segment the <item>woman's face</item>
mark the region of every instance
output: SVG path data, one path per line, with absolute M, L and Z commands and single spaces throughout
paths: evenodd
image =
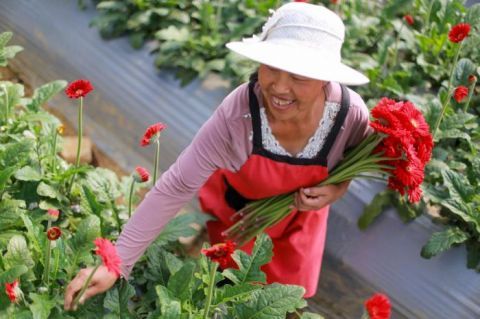
M 271 116 L 276 120 L 284 121 L 287 120 L 303 120 L 307 117 L 311 116 L 315 107 L 321 106 L 325 98 L 323 87 L 326 83 L 325 81 L 317 80 L 294 74 L 271 67 L 261 63 L 258 73 L 258 80 L 263 97 L 265 106 L 268 110 Z

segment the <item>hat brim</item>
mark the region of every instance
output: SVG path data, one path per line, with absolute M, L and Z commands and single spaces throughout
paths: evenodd
M 241 42 L 235 41 L 226 44 L 227 48 L 239 54 L 257 62 L 264 64 L 292 73 L 319 80 L 339 82 L 348 85 L 359 85 L 368 83 L 369 79 L 365 75 L 342 63 L 322 55 L 317 51 L 306 48 L 299 48 L 289 44 L 288 46 L 266 41 L 251 42 L 247 41 Z

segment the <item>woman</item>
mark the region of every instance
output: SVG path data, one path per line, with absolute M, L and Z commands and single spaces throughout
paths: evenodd
M 208 222 L 207 227 L 212 244 L 223 241 L 221 233 L 232 224 L 230 216 L 249 200 L 263 198 L 297 190 L 295 198 L 295 207 L 287 218 L 267 231 L 273 240 L 274 254 L 273 261 L 264 267 L 268 282 L 303 285 L 306 290 L 305 298 L 313 296 L 316 290 L 324 247 L 329 204 L 341 197 L 348 189 L 348 182 L 337 185 L 315 187 L 341 159 L 345 150 L 358 144 L 368 133 L 368 111 L 359 95 L 339 84 L 361 84 L 369 82 L 366 77 L 341 63 L 340 51 L 344 35 L 344 25 L 337 15 L 324 7 L 295 1 L 279 8 L 266 23 L 260 36 L 226 44 L 229 49 L 260 63 L 259 71 L 248 84 L 241 85 L 229 94 L 177 160 L 161 177 L 124 228 L 116 245 L 122 261 L 122 275 L 127 278 L 134 264 L 166 224 L 198 190 L 201 205 L 204 211 L 217 217 L 216 221 Z M 101 266 L 93 277 L 92 284 L 86 291 L 83 300 L 110 288 L 118 279 Z M 71 310 L 73 297 L 81 288 L 92 268 L 82 269 L 67 287 L 64 307 Z M 253 243 L 249 243 L 242 248 L 249 253 Z

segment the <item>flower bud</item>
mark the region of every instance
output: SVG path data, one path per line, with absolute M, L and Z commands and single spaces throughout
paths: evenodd
M 57 221 L 60 213 L 58 210 L 54 209 L 48 209 L 48 211 L 47 211 L 49 219 L 53 222 Z

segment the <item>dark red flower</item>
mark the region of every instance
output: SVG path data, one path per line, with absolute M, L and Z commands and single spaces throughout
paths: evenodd
M 138 166 L 134 169 L 136 170 L 136 175 L 135 173 L 134 177 L 137 182 L 146 182 L 148 181 L 150 176 L 149 172 L 145 168 Z
M 331 0 L 329 1 L 333 4 L 338 4 L 338 0 Z
M 371 319 L 389 319 L 391 314 L 391 305 L 389 300 L 387 296 L 382 294 L 376 293 L 369 299 L 365 303 L 365 307 L 370 318 Z
M 91 83 L 87 80 L 80 79 L 73 82 L 69 84 L 65 90 L 66 95 L 70 98 L 75 99 L 77 99 L 81 97 L 85 97 L 88 93 L 92 91 L 94 88 Z
M 158 134 L 166 128 L 166 125 L 162 123 L 159 122 L 148 127 L 144 134 L 144 135 L 140 143 L 141 146 L 147 146 L 149 145 L 152 138 L 152 137 L 157 136 L 158 136 Z
M 16 280 L 11 283 L 5 283 L 5 291 L 8 297 L 12 303 L 18 303 L 21 299 L 23 296 L 23 294 L 19 286 L 19 282 L 20 281 Z
M 121 260 L 117 253 L 116 248 L 108 239 L 102 238 L 97 238 L 94 242 L 96 246 L 96 254 L 100 256 L 104 265 L 108 270 L 108 271 L 120 276 L 121 272 L 120 268 Z
M 448 37 L 451 42 L 456 43 L 462 42 L 469 34 L 469 33 L 471 29 L 470 25 L 467 23 L 460 23 L 452 27 L 448 34 Z
M 455 88 L 453 95 L 454 99 L 459 103 L 463 102 L 464 99 L 468 96 L 469 90 L 466 86 L 459 86 Z
M 55 226 L 54 227 L 50 227 L 47 231 L 47 238 L 52 241 L 56 240 L 61 236 L 62 232 L 60 228 Z
M 410 15 L 406 15 L 403 17 L 406 23 L 411 26 L 412 25 L 414 24 L 414 18 Z
M 214 262 L 218 263 L 222 269 L 228 268 L 228 266 L 232 264 L 233 261 L 231 256 L 235 249 L 235 243 L 229 240 L 226 240 L 225 243 L 216 244 L 211 247 L 207 249 L 202 249 L 201 251 L 205 256 L 209 258 Z
M 476 82 L 477 82 L 477 78 L 476 76 L 472 74 L 473 75 L 469 75 L 468 80 L 469 83 L 472 84 Z

